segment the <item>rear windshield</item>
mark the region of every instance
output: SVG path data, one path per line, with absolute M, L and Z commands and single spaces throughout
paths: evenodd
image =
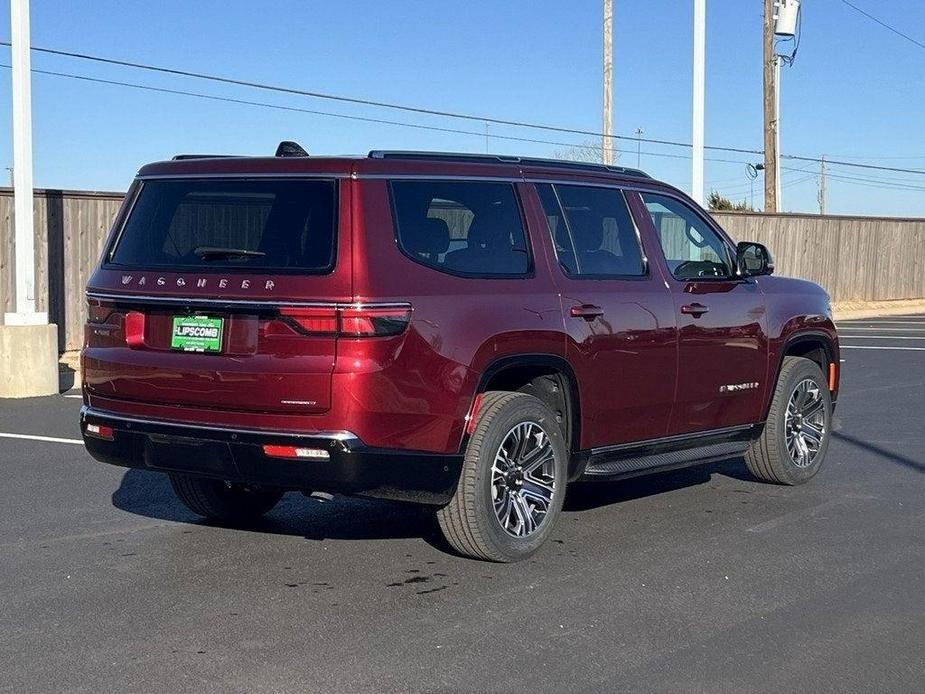
M 260 180 L 157 180 L 144 182 L 121 233 L 109 255 L 109 263 L 129 267 L 162 268 L 186 267 L 258 270 L 290 270 L 317 274 L 331 271 L 334 263 L 335 209 L 335 181 Z

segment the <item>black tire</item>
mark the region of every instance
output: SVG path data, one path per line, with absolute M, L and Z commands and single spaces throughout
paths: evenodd
M 248 487 L 219 480 L 176 473 L 169 473 L 172 488 L 183 504 L 194 513 L 219 522 L 234 525 L 239 525 L 254 521 L 272 509 L 283 495 L 282 490 L 268 488 Z
M 832 404 L 827 382 L 820 367 L 814 361 L 798 357 L 785 357 L 782 366 L 763 433 L 748 449 L 745 456 L 746 465 L 754 476 L 764 481 L 778 484 L 795 485 L 807 482 L 817 474 L 823 462 L 830 438 L 832 422 Z M 798 464 L 791 454 L 787 441 L 788 426 L 787 409 L 798 386 L 806 380 L 812 381 L 818 390 L 821 401 L 822 423 L 822 433 L 817 450 L 810 461 Z
M 561 428 L 555 416 L 539 399 L 523 393 L 509 392 L 488 392 L 483 395 L 476 425 L 466 447 L 463 468 L 456 492 L 449 504 L 437 511 L 439 525 L 448 543 L 459 553 L 473 558 L 498 562 L 512 562 L 525 559 L 535 552 L 549 536 L 562 508 L 567 480 L 568 451 Z M 546 512 L 533 531 L 523 536 L 515 536 L 503 527 L 494 507 L 492 473 L 495 456 L 518 424 L 536 425 L 545 433 L 554 461 L 543 469 L 550 472 L 552 492 Z

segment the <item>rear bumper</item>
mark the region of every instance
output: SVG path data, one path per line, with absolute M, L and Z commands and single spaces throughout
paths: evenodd
M 294 490 L 340 493 L 437 505 L 446 504 L 455 492 L 462 465 L 462 456 L 369 447 L 348 432 L 291 433 L 201 426 L 130 417 L 85 406 L 81 409 L 81 432 L 88 452 L 97 460 L 118 466 L 199 475 L 243 483 L 258 484 Z M 327 451 L 328 459 L 282 459 L 264 455 L 264 444 L 312 448 Z M 87 433 L 88 423 L 113 429 L 112 441 Z

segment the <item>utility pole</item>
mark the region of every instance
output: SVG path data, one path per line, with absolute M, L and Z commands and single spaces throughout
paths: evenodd
M 779 191 L 778 110 L 778 90 L 779 60 L 775 54 L 774 46 L 775 16 L 775 0 L 764 0 L 763 45 L 764 115 L 765 175 L 765 212 L 773 213 L 778 211 L 779 199 Z
M 705 85 L 705 42 L 706 0 L 694 0 L 693 43 L 693 97 L 692 120 L 692 197 L 701 207 L 704 202 L 704 119 Z
M 827 167 L 825 155 L 822 155 L 820 165 L 820 178 L 818 196 L 820 215 L 826 215 L 827 197 Z
M 603 114 L 602 162 L 608 165 L 613 164 L 613 129 L 612 106 L 613 54 L 612 27 L 613 23 L 612 0 L 604 0 L 603 7 Z

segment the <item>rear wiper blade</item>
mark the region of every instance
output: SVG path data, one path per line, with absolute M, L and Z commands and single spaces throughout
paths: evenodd
M 208 260 L 239 257 L 243 258 L 256 257 L 262 257 L 266 255 L 264 252 L 245 249 L 202 246 L 195 249 L 194 253 L 199 256 L 204 260 Z

